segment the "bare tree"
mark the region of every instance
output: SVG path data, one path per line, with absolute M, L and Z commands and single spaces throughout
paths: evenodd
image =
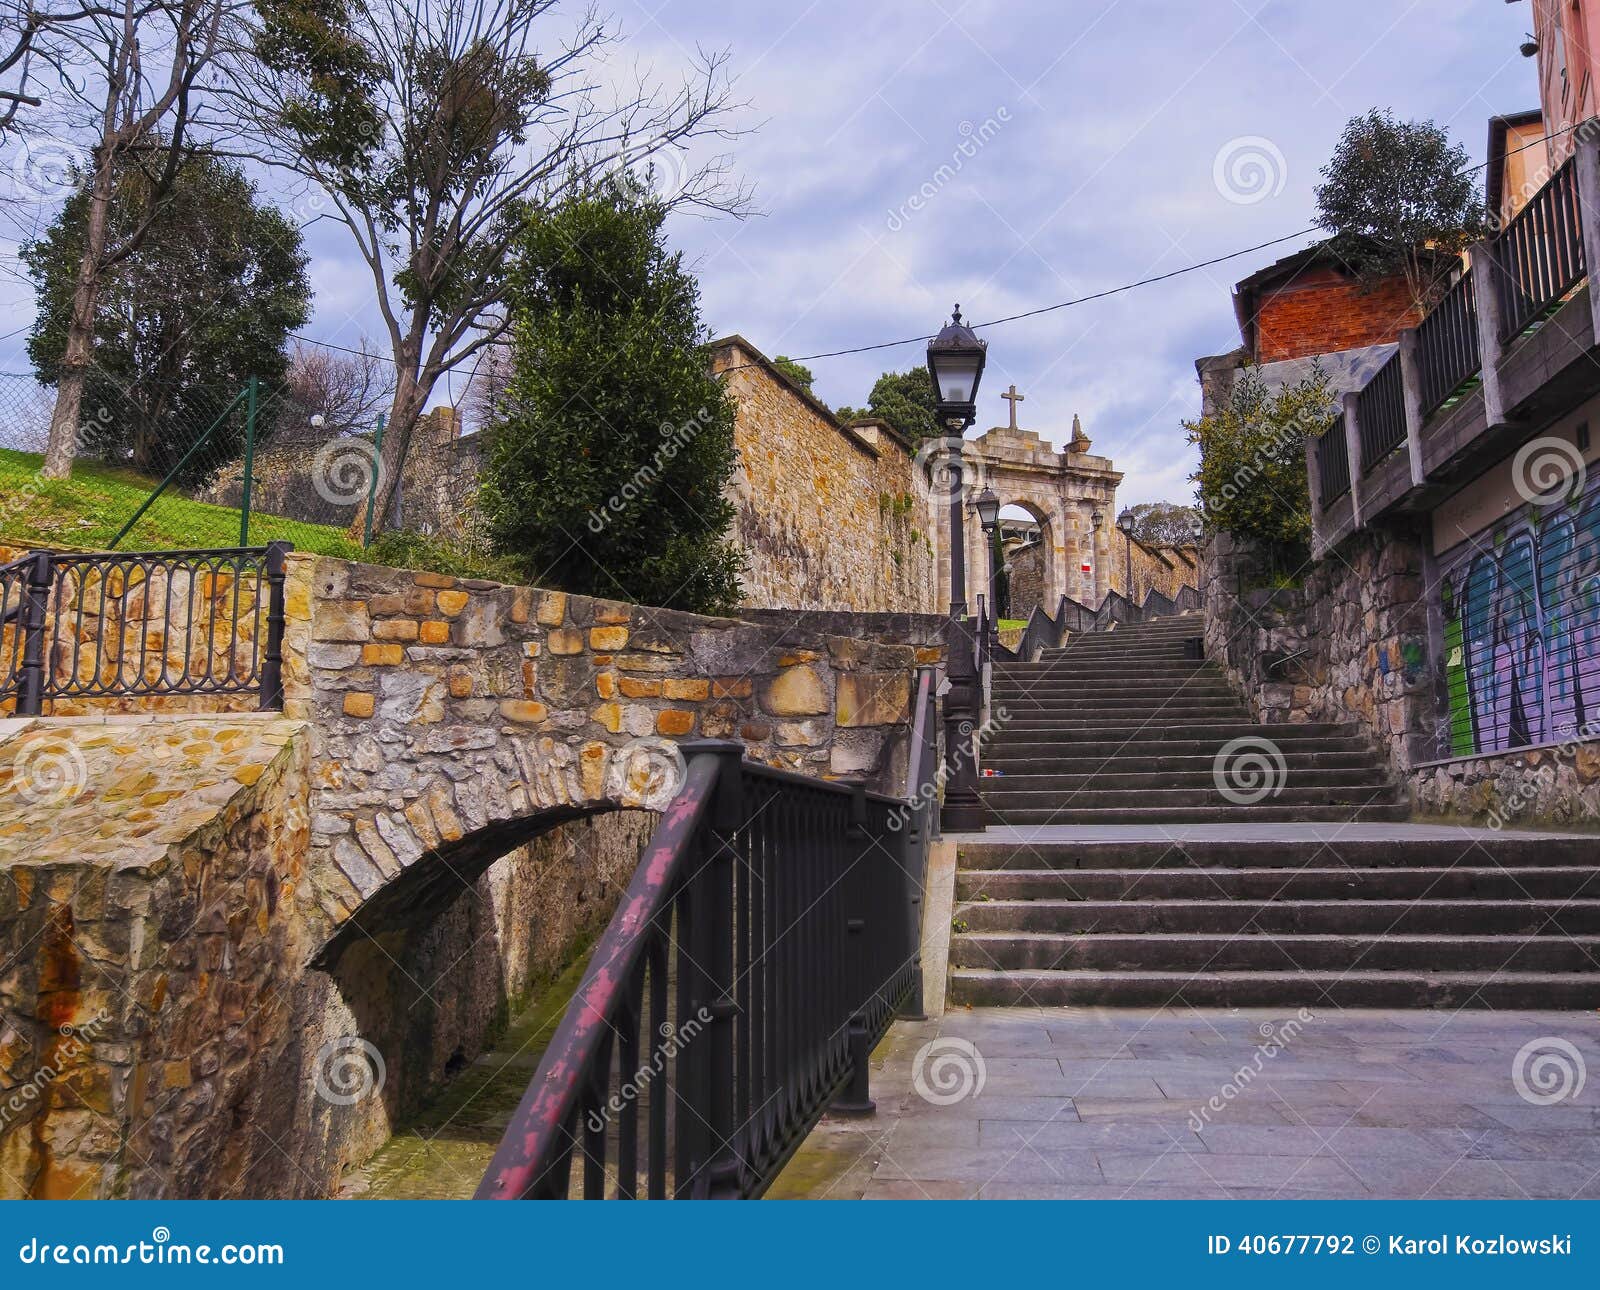
M 742 213 L 749 194 L 729 181 L 725 156 L 691 167 L 683 159 L 694 139 L 735 136 L 724 54 L 703 55 L 682 84 L 666 89 L 642 74 L 617 93 L 604 93 L 605 51 L 618 37 L 608 22 L 589 12 L 568 21 L 553 13 L 557 0 L 353 0 L 345 36 L 364 54 L 368 75 L 346 100 L 312 112 L 303 105 L 316 84 L 304 75 L 258 76 L 244 92 L 276 159 L 314 184 L 327 216 L 344 224 L 370 273 L 394 362 L 395 381 L 384 446 L 377 519 L 381 524 L 397 486 L 414 426 L 440 378 L 495 343 L 508 326 L 503 306 L 507 261 L 520 223 L 528 211 L 549 207 L 619 166 L 646 169 L 670 205 Z
M 303 441 L 322 442 L 348 435 L 371 433 L 392 395 L 392 370 L 386 358 L 372 349 L 364 338 L 357 352 L 350 353 L 297 344 L 291 357 L 288 375 L 272 403 L 271 432 L 276 442 Z
M 184 160 L 193 150 L 191 136 L 202 97 L 202 79 L 221 51 L 226 22 L 234 0 L 111 0 L 51 29 L 69 49 L 71 75 L 61 77 L 69 98 L 61 118 L 87 145 L 82 181 L 89 198 L 84 245 L 76 276 L 55 405 L 42 473 L 53 479 L 70 475 L 86 374 L 92 361 L 96 299 L 105 276 L 139 249 L 171 193 Z M 137 167 L 146 180 L 141 207 L 113 232 L 110 214 L 118 177 L 124 167 Z

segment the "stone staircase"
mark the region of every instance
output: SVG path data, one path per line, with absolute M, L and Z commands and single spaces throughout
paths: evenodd
M 1080 638 L 1033 664 L 1011 664 L 994 675 L 992 707 L 1008 712 L 986 754 L 982 794 L 996 822 L 982 840 L 960 841 L 949 998 L 961 1004 L 1262 1006 L 1285 1005 L 1573 1008 L 1600 1006 L 1600 840 L 1585 836 L 1517 834 L 1409 824 L 1400 793 L 1351 725 L 1255 725 L 1212 665 L 1185 656 L 1199 619 L 1182 617 Z
M 1185 657 L 1185 644 L 1201 632 L 1199 615 L 1181 616 L 1079 637 L 1035 663 L 997 666 L 992 683 L 991 718 L 998 730 L 985 752 L 984 767 L 998 773 L 979 787 L 993 818 L 1007 824 L 1077 824 L 1404 820 L 1408 809 L 1354 724 L 1256 724 L 1214 664 Z

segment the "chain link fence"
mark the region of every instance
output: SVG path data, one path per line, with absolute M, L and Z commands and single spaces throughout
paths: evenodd
M 86 385 L 72 476 L 64 480 L 44 479 L 41 470 L 56 394 L 27 373 L 0 373 L 0 539 L 11 543 L 128 550 L 196 549 L 255 545 L 284 539 L 303 551 L 350 556 L 360 551 L 363 534 L 350 535 L 348 528 L 377 486 L 381 422 L 365 433 L 327 425 L 318 410 L 300 405 L 286 387 L 268 388 L 252 380 L 240 389 L 185 382 L 168 392 L 142 381 L 136 396 L 94 376 Z

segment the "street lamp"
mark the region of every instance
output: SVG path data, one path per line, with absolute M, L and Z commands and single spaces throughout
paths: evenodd
M 961 444 L 963 431 L 975 421 L 977 392 L 986 362 L 986 343 L 963 323 L 957 303 L 951 320 L 927 346 L 927 364 L 935 391 L 937 419 L 945 432 L 945 446 L 949 454 L 947 486 L 950 490 L 951 613 L 960 617 L 965 615 L 965 562 L 962 502 Z
M 1136 603 L 1136 599 L 1131 561 L 1131 537 L 1136 522 L 1131 508 L 1125 508 L 1118 516 L 1116 522 L 1118 529 L 1125 535 L 1125 564 L 1127 583 L 1127 594 L 1130 601 Z
M 950 616 L 946 636 L 945 747 L 950 764 L 941 819 L 945 831 L 983 831 L 987 814 L 977 791 L 978 733 L 981 699 L 975 644 L 966 624 L 965 585 L 964 515 L 961 458 L 963 432 L 976 419 L 976 398 L 986 360 L 986 343 L 962 322 L 958 303 L 951 319 L 927 345 L 927 364 L 935 394 L 937 420 L 945 433 L 944 446 L 948 455 L 944 484 L 949 490 L 950 570 Z

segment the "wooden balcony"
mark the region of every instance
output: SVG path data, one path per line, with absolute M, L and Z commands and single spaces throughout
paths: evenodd
M 1356 531 L 1396 514 L 1427 512 L 1451 492 L 1600 390 L 1600 301 L 1593 297 L 1586 267 L 1600 260 L 1600 131 L 1579 131 L 1580 147 L 1499 235 L 1472 248 L 1471 265 L 1416 328 L 1401 332 L 1397 354 L 1361 389 L 1346 396 L 1332 428 L 1309 445 L 1307 464 L 1313 508 L 1314 553 L 1321 556 Z

